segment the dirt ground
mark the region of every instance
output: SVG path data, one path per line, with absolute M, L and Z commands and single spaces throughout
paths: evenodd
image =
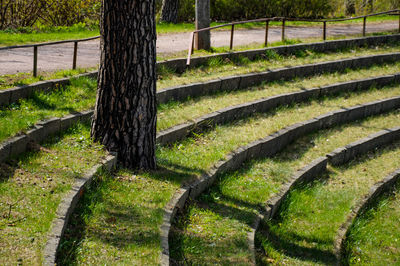
M 38 71 L 52 71 L 62 69 L 67 69 L 72 67 L 73 48 L 73 43 L 50 46 L 39 47 L 38 60 Z M 28 72 L 32 71 L 33 59 L 33 48 L 22 48 L 10 50 L 0 51 L 0 75 L 9 74 L 14 74 L 20 72 Z M 188 49 L 190 33 L 160 34 L 157 40 L 157 54 L 166 54 L 180 52 Z M 99 39 L 79 44 L 77 61 L 78 67 L 93 67 L 97 65 L 99 61 Z M 263 43 L 265 38 L 263 29 L 244 29 L 235 31 L 234 40 L 234 45 L 246 45 L 254 43 Z M 286 27 L 286 39 L 298 38 L 296 39 L 322 37 L 322 27 Z M 356 34 L 362 33 L 362 25 L 357 24 L 355 25 L 340 25 L 328 26 L 327 33 L 328 37 L 333 36 Z M 212 31 L 211 38 L 213 47 L 228 46 L 230 39 L 230 30 L 226 31 Z M 398 29 L 398 22 L 373 23 L 367 24 L 367 33 L 377 32 Z M 281 37 L 281 31 L 280 27 L 271 27 L 268 36 L 269 42 L 279 41 Z

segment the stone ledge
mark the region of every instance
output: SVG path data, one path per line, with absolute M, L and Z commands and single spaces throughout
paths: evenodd
M 30 142 L 41 142 L 45 140 L 48 136 L 53 135 L 67 129 L 69 127 L 78 121 L 82 121 L 82 122 L 90 120 L 93 114 L 93 111 L 87 111 L 80 113 L 72 114 L 62 118 L 52 118 L 38 122 L 33 128 L 28 130 L 27 132 L 8 139 L 0 144 L 0 163 L 4 162 L 9 158 L 19 155 L 27 151 Z
M 212 58 L 227 58 L 231 59 L 239 57 L 246 57 L 252 60 L 258 57 L 263 57 L 267 51 L 274 51 L 279 54 L 284 55 L 292 54 L 297 51 L 307 49 L 322 52 L 331 51 L 356 46 L 358 47 L 366 45 L 370 46 L 373 45 L 400 40 L 400 34 L 393 34 L 395 35 L 376 36 L 342 40 L 336 40 L 306 44 L 300 44 L 267 48 L 245 51 L 241 51 L 201 57 L 192 58 L 190 67 L 196 67 L 205 63 Z M 0 90 L 0 106 L 8 105 L 22 98 L 30 96 L 33 91 L 48 91 L 55 87 L 70 84 L 70 79 L 82 77 L 97 78 L 98 72 L 93 71 L 69 78 L 65 78 L 56 80 L 41 81 L 30 85 L 26 85 L 9 89 Z M 173 69 L 179 73 L 184 72 L 187 68 L 185 58 L 179 58 L 160 62 L 157 62 L 157 67 L 164 66 Z M 225 81 L 225 78 L 221 78 L 221 90 L 230 90 L 234 88 L 239 88 L 238 79 Z M 295 68 L 294 74 L 310 74 L 311 68 L 303 69 Z M 159 103 L 164 103 L 171 99 L 165 97 L 166 91 L 156 96 L 159 98 Z M 268 76 L 272 80 L 276 80 L 279 76 L 272 70 Z M 189 95 L 183 98 L 186 99 Z
M 379 182 L 378 182 L 371 187 L 369 193 L 362 198 L 359 202 L 357 202 L 351 213 L 347 217 L 345 222 L 341 226 L 337 233 L 335 240 L 335 255 L 340 263 L 343 259 L 345 254 L 344 245 L 348 233 L 351 226 L 358 217 L 375 201 L 384 193 L 389 192 L 393 190 L 400 179 L 400 169 L 398 169 Z
M 317 88 L 314 88 L 295 92 L 272 96 L 264 99 L 260 99 L 250 102 L 224 108 L 209 114 L 204 115 L 191 122 L 187 122 L 173 127 L 157 133 L 157 142 L 163 145 L 175 142 L 188 136 L 194 130 L 203 130 L 208 127 L 234 120 L 244 118 L 255 113 L 267 112 L 281 105 L 287 105 L 295 102 L 297 103 L 309 100 L 310 97 L 322 97 L 343 92 L 368 89 L 373 85 L 380 87 L 396 82 L 396 74 L 370 78 L 364 80 L 360 80 L 344 82 Z M 358 107 L 348 108 L 348 110 L 353 110 L 350 114 L 345 110 L 338 111 L 336 118 L 327 113 L 327 117 L 330 124 L 334 124 L 340 115 L 346 114 L 348 119 L 353 120 L 359 117 L 363 117 L 365 110 Z M 385 106 L 389 111 L 394 103 L 396 104 L 394 99 L 391 103 Z M 370 110 L 369 115 L 375 113 L 380 110 L 373 110 L 367 109 Z
M 284 80 L 288 80 L 299 76 L 303 77 L 323 73 L 341 71 L 347 68 L 364 68 L 372 65 L 400 61 L 400 53 L 389 53 L 391 54 L 376 55 L 345 59 L 334 61 L 322 62 L 314 64 L 277 69 L 269 71 L 257 73 L 244 74 L 233 77 L 227 77 L 216 80 L 209 81 L 163 89 L 157 92 L 157 100 L 158 104 L 166 103 L 171 100 L 177 101 L 181 101 L 185 100 L 189 97 L 197 97 L 220 91 L 229 90 L 227 91 L 239 90 L 260 84 L 265 81 Z
M 84 194 L 85 189 L 89 186 L 97 172 L 102 168 L 103 168 L 109 171 L 116 167 L 117 161 L 117 156 L 109 154 L 103 161 L 101 164 L 95 166 L 88 171 L 84 176 L 77 180 L 71 189 L 63 198 L 58 208 L 56 213 L 56 217 L 53 221 L 46 245 L 43 252 L 44 254 L 44 265 L 56 265 L 57 250 L 60 244 L 61 239 L 63 235 L 68 224 L 69 219 L 71 215 L 75 209 L 77 204 L 79 200 Z
M 178 210 L 181 210 L 187 199 L 194 199 L 202 193 L 212 185 L 218 175 L 228 171 L 232 171 L 238 169 L 247 160 L 255 158 L 262 158 L 272 156 L 284 148 L 294 140 L 317 129 L 323 129 L 339 123 L 346 123 L 351 121 L 351 117 L 341 116 L 337 116 L 337 113 L 350 112 L 358 108 L 363 109 L 373 109 L 375 115 L 377 110 L 384 112 L 385 110 L 381 108 L 377 109 L 376 107 L 387 102 L 392 102 L 393 98 L 386 100 L 378 101 L 353 108 L 348 108 L 351 110 L 342 109 L 338 111 L 329 113 L 310 120 L 287 127 L 262 139 L 253 142 L 245 146 L 241 147 L 227 155 L 225 160 L 217 162 L 213 168 L 194 182 L 187 188 L 183 188 L 177 191 L 170 202 L 164 209 L 164 221 L 161 227 L 169 232 L 162 232 L 161 240 L 162 248 L 161 256 L 162 265 L 170 265 L 169 250 L 169 245 L 166 236 L 169 236 L 170 228 Z M 289 191 L 293 184 L 297 183 L 296 179 L 307 181 L 313 178 L 325 169 L 328 159 L 325 157 L 317 160 L 303 170 L 300 176 L 287 185 L 284 191 Z M 189 195 L 186 199 L 179 200 L 182 194 Z M 330 117 L 335 117 L 337 123 L 332 123 Z M 372 112 L 363 112 L 364 117 L 369 114 Z M 275 205 L 280 203 L 278 196 Z M 282 140 L 284 144 L 280 144 L 278 140 Z M 400 106 L 400 101 L 399 101 L 396 107 Z M 286 194 L 283 191 L 282 197 Z

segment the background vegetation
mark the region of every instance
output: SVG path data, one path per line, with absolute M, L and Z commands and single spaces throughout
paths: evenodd
M 353 5 L 353 11 L 351 15 L 356 15 L 398 8 L 399 4 L 399 0 L 211 0 L 211 16 L 213 21 L 231 21 L 235 20 L 277 16 L 317 18 L 320 17 L 342 17 L 348 15 L 348 8 L 349 3 Z M 39 31 L 44 31 L 49 27 L 56 27 L 69 26 L 80 23 L 89 28 L 97 27 L 100 10 L 101 0 L 2 0 L 0 3 L 0 30 L 16 31 L 20 32 L 36 30 Z M 179 0 L 179 22 L 189 22 L 194 20 L 195 8 L 195 0 Z M 157 13 L 161 12 L 162 0 L 156 0 L 156 5 Z

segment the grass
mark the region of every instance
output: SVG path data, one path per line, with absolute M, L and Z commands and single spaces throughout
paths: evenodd
M 32 84 L 41 81 L 71 77 L 81 74 L 89 72 L 98 69 L 96 68 L 78 68 L 75 70 L 64 70 L 52 72 L 41 72 L 37 77 L 33 77 L 31 73 L 27 73 L 9 74 L 0 76 L 0 90 L 10 88 L 26 85 Z
M 48 27 L 41 29 L 28 29 L 24 28 L 22 31 L 14 30 L 10 30 L 0 31 L 0 46 L 6 46 L 19 45 L 44 42 L 65 40 L 74 39 L 83 39 L 100 35 L 98 26 L 93 26 L 89 27 L 81 23 L 82 24 L 77 24 L 70 27 Z M 158 23 L 156 27 L 157 34 L 166 34 L 188 32 L 194 31 L 195 27 L 194 23 L 180 23 L 176 24 L 168 23 Z M 384 15 L 386 16 L 373 17 L 368 19 L 368 22 L 378 23 L 384 21 L 396 21 L 398 17 Z M 238 29 L 248 29 L 263 28 L 265 27 L 265 23 L 250 23 L 235 26 Z M 294 22 L 286 22 L 287 26 L 318 26 L 322 23 Z M 329 25 L 340 24 L 357 24 L 362 23 L 362 19 L 352 21 L 329 23 Z M 215 26 L 225 24 L 225 22 L 212 22 L 210 26 Z M 269 26 L 280 26 L 282 22 L 271 22 Z M 221 30 L 230 30 L 227 26 L 226 28 L 221 28 Z
M 399 52 L 399 43 L 394 44 L 387 44 L 383 46 L 377 46 L 372 48 L 358 48 L 348 49 L 327 53 L 320 53 L 308 50 L 304 51 L 300 51 L 295 54 L 288 56 L 280 56 L 272 51 L 268 51 L 264 58 L 253 61 L 242 57 L 236 60 L 232 61 L 228 59 L 224 60 L 216 59 L 211 60 L 208 64 L 202 67 L 187 70 L 183 74 L 179 75 L 170 70 L 165 70 L 159 73 L 158 89 L 159 89 L 197 82 L 201 82 L 218 79 L 217 78 L 243 74 L 266 71 L 272 69 L 310 64 L 332 60 L 338 60 L 348 58 L 386 53 L 395 52 Z
M 352 207 L 361 197 L 367 193 L 372 185 L 383 178 L 388 174 L 399 167 L 399 161 L 391 159 L 400 156 L 400 142 L 396 142 L 389 147 L 369 153 L 343 167 L 329 167 L 329 174 L 320 180 L 293 190 L 283 204 L 278 218 L 269 223 L 268 238 L 263 243 L 267 258 L 277 264 L 282 263 L 315 265 L 335 263 L 335 257 L 333 253 L 333 244 L 337 231 L 350 212 Z
M 248 249 L 247 234 L 250 230 L 255 218 L 256 213 L 262 211 L 266 201 L 285 183 L 295 170 L 300 168 L 315 159 L 351 142 L 366 136 L 380 129 L 397 126 L 400 115 L 399 110 L 391 113 L 374 117 L 314 133 L 301 138 L 272 158 L 252 161 L 247 163 L 239 170 L 222 175 L 208 193 L 204 194 L 190 206 L 185 215 L 178 221 L 172 243 L 174 260 L 183 261 L 189 264 L 211 264 L 248 263 L 251 254 Z
M 83 173 L 98 163 L 105 154 L 101 146 L 92 142 L 90 138 L 90 125 L 77 125 L 61 135 L 55 136 L 41 146 L 37 145 L 34 150 L 0 165 L 0 228 L 1 234 L 0 265 L 15 265 L 19 264 L 30 265 L 38 265 L 43 263 L 42 253 L 52 221 L 61 198 L 69 190 L 76 179 L 81 177 Z
M 159 69 L 158 76 L 159 82 L 158 87 L 159 89 L 182 84 L 187 84 L 192 81 L 206 81 L 211 79 L 215 79 L 223 75 L 230 75 L 248 73 L 254 71 L 256 72 L 263 71 L 273 68 L 284 67 L 295 65 L 294 63 L 298 58 L 302 58 L 308 55 L 312 59 L 306 62 L 300 62 L 304 64 L 307 63 L 319 62 L 325 57 L 326 53 L 315 53 L 311 51 L 298 52 L 294 55 L 287 57 L 280 56 L 275 53 L 269 51 L 264 57 L 251 61 L 245 57 L 241 57 L 233 61 L 229 60 L 224 61 L 219 58 L 210 59 L 208 63 L 198 68 L 187 71 L 181 75 L 177 74 L 174 69 L 169 69 L 165 67 Z M 66 70 L 51 72 L 41 72 L 37 78 L 31 77 L 31 73 L 23 73 L 3 75 L 0 76 L 0 89 L 13 88 L 11 87 L 26 85 L 40 81 L 68 77 L 98 69 L 94 67 L 92 68 L 82 68 L 75 70 Z M 368 48 L 360 48 L 356 49 L 350 49 L 338 51 L 338 59 L 348 56 L 355 55 L 354 52 L 358 53 L 366 50 Z M 211 52 L 203 51 L 196 52 L 196 56 L 211 55 L 217 53 L 222 53 L 230 51 L 225 47 L 213 48 Z M 276 42 L 270 46 L 286 45 L 301 43 L 301 40 L 287 40 L 283 42 Z M 378 48 L 389 51 L 395 51 L 399 44 L 387 44 Z M 158 60 L 164 60 L 179 57 L 186 56 L 185 52 L 164 57 L 159 55 Z M 264 46 L 254 45 L 235 48 L 235 50 L 244 50 L 261 48 Z M 331 60 L 336 59 L 331 51 L 328 56 Z M 387 50 L 390 46 L 395 49 Z M 283 63 L 287 61 L 289 64 Z M 221 72 L 227 72 L 223 74 Z
M 347 263 L 351 265 L 357 264 L 368 265 L 378 265 L 376 264 L 394 265 L 399 263 L 400 245 L 400 233 L 398 229 L 398 223 L 400 219 L 399 204 L 400 202 L 399 185 L 398 183 L 394 192 L 380 197 L 375 205 L 363 212 L 361 216 L 356 219 L 351 229 L 346 242 L 346 251 L 348 255 Z
M 12 104 L 6 108 L 0 109 L 0 124 L 2 125 L 0 129 L 0 142 L 7 138 L 13 136 L 19 132 L 27 130 L 40 120 L 52 117 L 61 117 L 74 112 L 93 109 L 95 104 L 96 90 L 96 81 L 88 78 L 71 79 L 71 85 L 65 88 L 60 88 L 51 93 L 43 93 L 45 92 L 35 93 L 31 98 L 20 100 L 18 104 Z
M 158 119 L 157 130 L 163 130 L 178 124 L 192 120 L 203 115 L 226 107 L 243 103 L 266 97 L 289 92 L 298 91 L 304 88 L 309 88 L 326 85 L 332 83 L 383 75 L 397 73 L 399 68 L 400 63 L 396 63 L 359 70 L 348 70 L 343 73 L 337 73 L 327 74 L 285 82 L 280 81 L 265 84 L 246 90 L 230 92 L 231 93 L 224 92 L 216 94 L 188 100 L 183 102 L 172 102 L 160 105 L 158 111 Z M 5 125 L 0 128 L 0 141 L 12 136 L 31 127 L 40 120 L 52 117 L 60 117 L 75 111 L 82 111 L 91 109 L 95 106 L 96 89 L 97 85 L 95 80 L 84 78 L 73 79 L 71 85 L 57 90 L 51 93 L 35 93 L 32 98 L 21 100 L 18 104 L 14 104 L 6 108 L 0 109 L 0 124 Z
M 341 82 L 397 73 L 400 66 L 399 62 L 394 64 L 379 66 L 374 66 L 367 69 L 347 70 L 343 73 L 334 73 L 326 74 L 304 78 L 297 78 L 291 81 L 281 81 L 271 82 L 245 90 L 219 93 L 188 100 L 183 102 L 171 102 L 159 105 L 158 112 L 158 130 L 163 130 L 178 124 L 190 121 L 201 116 L 227 107 L 244 103 L 285 93 L 297 91 L 306 88 L 312 88 L 326 85 Z
M 112 220 L 112 228 L 126 228 L 144 237 L 151 232 L 157 235 L 147 238 L 143 248 L 152 249 L 148 252 L 156 255 L 160 251 L 159 232 L 153 230 L 162 224 L 161 210 L 170 199 L 172 194 L 180 185 L 188 183 L 206 171 L 219 160 L 224 159 L 226 154 L 245 144 L 265 136 L 295 122 L 302 121 L 339 108 L 339 106 L 351 106 L 361 103 L 393 96 L 398 94 L 398 87 L 383 90 L 352 94 L 345 94 L 337 98 L 318 101 L 281 108 L 267 114 L 261 114 L 249 119 L 239 121 L 226 125 L 218 126 L 213 130 L 182 141 L 170 146 L 161 146 L 157 148 L 158 171 L 145 173 L 137 172 L 129 172 L 129 178 L 119 173 L 113 182 L 117 187 L 112 191 L 120 191 L 115 197 L 116 205 L 133 206 L 130 210 L 118 209 Z M 78 224 L 81 219 L 86 220 L 84 228 L 77 228 L 78 232 L 71 234 L 71 238 L 64 239 L 64 243 L 72 243 L 72 249 L 62 253 L 79 254 L 64 263 L 69 264 L 85 264 L 89 262 L 107 264 L 114 264 L 116 258 L 121 259 L 122 265 L 127 259 L 152 265 L 153 258 L 145 253 L 136 252 L 134 246 L 140 244 L 135 241 L 136 235 L 130 235 L 130 240 L 123 240 L 124 235 L 114 233 L 107 221 L 110 216 L 107 203 L 94 197 L 93 201 L 84 205 L 89 206 L 89 210 L 79 210 L 73 224 Z M 135 206 L 149 206 L 149 212 L 146 219 L 141 222 L 139 214 Z M 106 187 L 101 185 L 91 191 L 94 195 L 111 194 Z M 143 191 L 144 195 L 138 201 L 126 200 L 135 197 L 135 191 Z M 162 193 L 154 193 L 154 187 L 159 186 L 160 179 L 167 192 L 160 189 Z M 116 248 L 118 242 L 129 243 L 121 248 Z M 114 202 L 114 198 L 107 197 L 107 202 Z M 101 237 L 103 235 L 109 235 L 108 240 Z M 76 238 L 72 236 L 80 235 L 83 237 Z M 126 190 L 125 186 L 132 186 Z M 127 220 L 135 223 L 126 223 Z

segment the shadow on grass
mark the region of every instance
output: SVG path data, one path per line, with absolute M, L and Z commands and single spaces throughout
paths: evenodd
M 283 202 L 277 213 L 279 214 L 272 220 L 267 223 L 269 224 L 263 224 L 263 228 L 259 230 L 264 234 L 263 237 L 267 238 L 268 244 L 275 250 L 289 257 L 304 261 L 311 261 L 331 265 L 337 264 L 337 258 L 333 252 L 313 247 L 307 247 L 317 244 L 327 247 L 328 246 L 333 246 L 334 239 L 328 241 L 313 237 L 303 236 L 297 232 L 289 231 L 279 232 L 280 230 L 273 228 L 284 222 L 285 213 L 287 213 L 291 202 L 290 194 Z M 337 168 L 345 170 L 373 159 L 377 158 L 386 152 L 397 150 L 400 146 L 400 142 L 396 142 L 395 144 L 384 145 L 378 150 L 365 154 L 346 164 Z M 316 184 L 329 180 L 329 172 L 320 177 L 321 178 L 310 184 L 300 184 L 296 186 L 297 191 L 313 189 Z M 301 243 L 309 243 L 300 246 L 294 242 Z M 257 246 L 260 247 L 260 241 Z
M 67 265 L 76 264 L 78 259 L 78 253 L 80 249 L 82 241 L 88 237 L 106 245 L 110 245 L 120 250 L 130 246 L 145 247 L 158 247 L 160 239 L 159 227 L 164 213 L 164 208 L 153 205 L 160 200 L 159 195 L 163 193 L 162 188 L 157 192 L 155 186 L 147 197 L 152 198 L 148 203 L 145 198 L 143 202 L 123 203 L 108 195 L 108 191 L 117 188 L 119 197 L 123 195 L 130 196 L 124 193 L 132 193 L 115 182 L 125 182 L 128 189 L 130 182 L 142 182 L 147 183 L 147 180 L 165 181 L 177 184 L 188 178 L 196 178 L 192 173 L 200 170 L 192 169 L 164 162 L 157 170 L 140 173 L 129 171 L 123 175 L 126 179 L 116 179 L 108 173 L 101 173 L 86 192 L 79 202 L 77 207 L 71 217 L 57 253 L 57 264 L 62 265 Z M 95 226 L 89 225 L 87 222 L 95 215 L 93 212 L 97 203 L 106 206 L 101 209 L 100 219 Z

